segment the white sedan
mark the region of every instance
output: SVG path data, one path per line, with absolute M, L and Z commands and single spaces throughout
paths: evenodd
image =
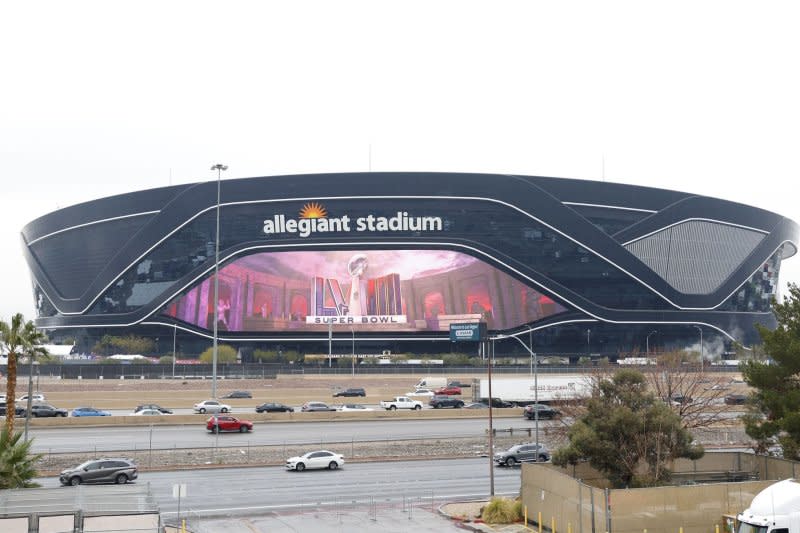
M 172 413 L 164 413 L 158 410 L 154 409 L 143 409 L 133 413 L 129 416 L 155 416 L 168 415 Z
M 302 471 L 308 469 L 325 469 L 336 470 L 344 464 L 344 456 L 325 450 L 307 452 L 306 454 L 289 458 L 286 463 L 286 468 L 290 470 Z
M 345 412 L 356 412 L 373 411 L 374 409 L 370 407 L 365 406 L 361 404 L 344 404 L 337 408 L 338 411 Z
M 413 391 L 415 392 L 410 392 L 406 393 L 406 396 L 415 396 L 432 397 L 436 394 L 433 391 L 429 389 L 420 388 Z
M 215 400 L 205 400 L 193 406 L 194 412 L 202 414 L 205 413 L 227 413 L 231 411 L 231 407 L 229 405 L 221 403 Z

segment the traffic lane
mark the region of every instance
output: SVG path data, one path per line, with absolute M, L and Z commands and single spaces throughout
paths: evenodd
M 163 514 L 177 513 L 178 501 L 173 496 L 173 485 L 186 484 L 186 495 L 181 497 L 181 510 L 205 516 L 214 516 L 231 514 L 254 515 L 280 509 L 316 509 L 321 507 L 342 505 L 395 504 L 410 500 L 417 502 L 436 502 L 486 498 L 490 494 L 489 458 L 386 462 L 346 463 L 341 469 L 334 471 L 324 470 L 296 472 L 279 467 L 226 468 L 159 472 L 141 472 L 136 483 L 148 483 Z M 495 493 L 499 495 L 518 495 L 520 488 L 520 468 L 502 468 L 494 467 Z M 60 486 L 57 478 L 38 478 L 43 487 Z M 108 485 L 109 491 L 114 491 L 115 485 Z M 73 487 L 64 487 L 63 490 L 78 490 Z
M 324 402 L 332 407 L 337 408 L 347 404 L 359 404 L 364 406 L 373 411 L 387 411 L 376 404 L 370 404 L 358 401 L 360 398 L 352 398 L 353 401 Z M 237 406 L 232 406 L 228 413 L 243 416 L 249 413 L 255 413 L 255 405 L 247 407 Z M 177 408 L 162 406 L 172 411 L 173 414 L 178 415 L 196 414 L 192 407 L 181 407 Z M 133 409 L 103 409 L 113 416 L 130 416 L 134 414 Z M 423 404 L 423 409 L 435 409 L 428 404 L 429 399 L 421 400 Z M 298 413 L 302 411 L 302 405 L 289 405 Z M 468 399 L 462 401 L 469 403 Z M 204 413 L 208 415 L 213 413 Z
M 251 433 L 235 433 L 213 434 L 207 431 L 203 422 L 193 425 L 169 426 L 132 426 L 33 428 L 29 431 L 33 438 L 32 451 L 36 453 L 82 452 L 211 447 L 215 446 L 235 447 L 274 445 L 317 444 L 329 442 L 357 442 L 466 437 L 474 437 L 487 434 L 488 424 L 486 419 L 465 418 L 444 420 L 380 420 L 358 421 L 272 422 L 257 423 Z M 497 430 L 534 428 L 534 423 L 521 418 L 494 419 L 493 427 Z M 540 427 L 559 422 L 539 421 Z

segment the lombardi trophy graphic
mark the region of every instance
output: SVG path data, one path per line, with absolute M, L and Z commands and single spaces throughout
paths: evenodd
M 368 266 L 367 256 L 363 254 L 357 254 L 350 258 L 347 266 L 351 279 L 351 283 L 348 316 L 363 316 L 365 311 L 364 306 L 365 301 L 362 296 L 362 282 L 361 277 L 365 272 Z

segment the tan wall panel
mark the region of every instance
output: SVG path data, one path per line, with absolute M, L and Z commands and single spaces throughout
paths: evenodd
M 660 487 L 643 489 L 619 489 L 610 491 L 611 513 L 611 529 L 613 533 L 642 533 L 644 528 L 650 533 L 674 533 L 683 527 L 684 533 L 709 533 L 725 514 L 736 514 L 747 508 L 755 495 L 774 482 L 773 480 Z M 568 527 L 574 533 L 592 533 L 592 497 L 594 497 L 594 520 L 596 533 L 606 532 L 605 494 L 603 490 L 582 483 L 569 475 L 573 470 L 544 465 L 527 464 L 522 467 L 522 501 L 528 508 L 529 521 L 535 522 L 541 511 L 543 526 L 549 528 L 555 518 L 557 531 L 567 531 Z M 774 481 L 773 472 L 791 477 L 795 463 L 774 458 L 759 457 L 732 452 L 708 454 L 698 461 L 680 461 L 675 464 L 676 470 L 706 472 L 755 471 L 768 474 Z M 591 469 L 582 469 L 589 475 L 596 475 Z
M 73 533 L 74 529 L 74 515 L 70 514 L 71 515 L 47 516 L 39 516 L 39 533 Z
M 0 530 L 4 533 L 28 533 L 28 520 L 27 516 L 22 518 L 0 518 Z
M 138 515 L 100 516 L 90 517 L 84 517 L 84 527 L 83 531 L 86 533 L 95 533 L 116 532 L 123 528 L 141 533 L 158 533 L 159 529 L 159 515 L 155 514 L 140 514 Z

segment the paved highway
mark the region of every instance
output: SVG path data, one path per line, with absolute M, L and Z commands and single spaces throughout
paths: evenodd
M 181 499 L 181 512 L 204 516 L 239 515 L 255 515 L 282 509 L 292 509 L 309 512 L 324 507 L 329 510 L 361 508 L 366 510 L 373 502 L 377 505 L 402 505 L 404 497 L 417 505 L 434 502 L 487 498 L 490 488 L 488 458 L 426 461 L 347 463 L 341 470 L 293 472 L 281 467 L 235 468 L 141 473 L 137 483 L 149 483 L 159 505 L 168 518 L 178 513 L 178 501 L 172 497 L 172 484 L 187 484 L 187 496 Z M 499 495 L 518 495 L 520 487 L 520 468 L 495 468 L 495 493 Z M 57 478 L 42 478 L 38 480 L 45 487 L 59 486 Z M 65 491 L 80 489 L 73 487 L 63 487 Z M 117 487 L 108 484 L 108 490 L 112 491 Z
M 334 442 L 389 441 L 420 438 L 446 438 L 483 436 L 488 425 L 485 419 L 405 420 L 295 422 L 291 423 L 271 422 L 256 423 L 253 433 L 227 433 L 217 436 L 207 432 L 203 423 L 187 426 L 158 426 L 33 428 L 30 432 L 34 438 L 33 452 L 40 453 L 104 451 L 213 447 L 241 447 L 267 445 L 300 444 L 320 444 Z M 494 419 L 494 427 L 498 429 L 534 427 L 534 422 L 519 418 Z M 554 422 L 540 421 L 540 428 Z

